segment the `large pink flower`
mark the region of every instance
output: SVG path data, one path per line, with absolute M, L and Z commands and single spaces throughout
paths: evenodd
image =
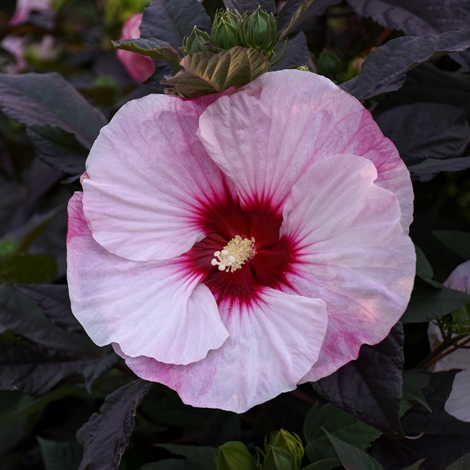
M 304 71 L 282 71 L 265 74 L 245 87 L 222 96 L 209 96 L 191 100 L 154 94 L 126 104 L 100 134 L 91 151 L 83 181 L 83 193 L 76 193 L 69 203 L 68 273 L 73 311 L 97 345 L 112 343 L 131 369 L 141 378 L 162 383 L 177 391 L 185 403 L 240 412 L 294 388 L 299 383 L 324 377 L 357 356 L 361 345 L 379 343 L 398 320 L 407 305 L 413 283 L 415 263 L 414 249 L 407 232 L 412 216 L 412 191 L 408 172 L 390 141 L 384 137 L 362 104 L 327 79 Z
M 153 74 L 155 67 L 151 58 L 140 54 L 119 49 L 117 51 L 117 57 L 124 66 L 131 77 L 138 82 L 143 82 L 149 78 Z M 125 22 L 121 35 L 121 39 L 125 39 L 140 38 L 140 25 L 144 14 L 135 14 Z
M 445 405 L 445 410 L 451 415 L 463 421 L 470 422 L 470 403 L 469 399 L 470 389 L 470 349 L 460 348 L 439 360 L 433 367 L 434 372 L 456 369 L 463 369 L 455 376 L 451 393 Z M 470 260 L 459 265 L 451 274 L 444 284 L 451 288 L 469 293 L 470 291 Z M 437 325 L 430 323 L 428 331 L 429 340 L 432 348 L 436 347 L 444 340 L 441 332 Z

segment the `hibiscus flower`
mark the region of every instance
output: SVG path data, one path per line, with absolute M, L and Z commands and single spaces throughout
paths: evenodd
M 155 69 L 154 63 L 150 57 L 129 51 L 118 49 L 116 53 L 119 60 L 124 66 L 131 77 L 138 82 L 144 82 L 152 75 Z M 128 19 L 124 24 L 121 34 L 121 39 L 125 39 L 140 38 L 140 25 L 144 14 L 135 14 Z
M 361 344 L 375 344 L 384 339 L 405 310 L 412 289 L 415 267 L 415 251 L 407 232 L 412 216 L 412 192 L 409 174 L 392 143 L 384 137 L 370 115 L 357 100 L 324 77 L 296 70 L 267 73 L 242 88 L 190 100 L 164 95 L 150 95 L 125 105 L 101 132 L 90 153 L 82 181 L 84 193 L 76 193 L 69 203 L 68 275 L 73 313 L 98 345 L 111 344 L 139 377 L 164 384 L 177 391 L 184 402 L 192 405 L 243 412 L 303 383 L 326 376 L 357 357 Z
M 463 370 L 455 375 L 451 393 L 445 404 L 445 409 L 449 414 L 462 421 L 470 422 L 470 404 L 469 400 L 470 384 L 470 350 L 461 348 L 442 358 L 433 367 L 434 372 L 456 369 L 461 369 Z M 470 292 L 470 260 L 458 266 L 444 283 L 448 287 L 465 292 Z M 442 333 L 437 325 L 430 323 L 428 331 L 428 335 L 431 346 L 434 350 L 443 340 Z

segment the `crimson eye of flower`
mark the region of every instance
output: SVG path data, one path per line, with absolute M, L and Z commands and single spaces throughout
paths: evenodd
M 362 344 L 380 343 L 404 312 L 412 290 L 415 267 L 415 249 L 407 233 L 412 217 L 412 192 L 409 174 L 392 143 L 384 137 L 363 105 L 325 78 L 298 70 L 267 73 L 244 87 L 217 95 L 188 99 L 153 94 L 124 105 L 101 132 L 91 151 L 82 181 L 83 193 L 76 193 L 69 203 L 68 276 L 73 312 L 97 345 L 111 344 L 139 377 L 167 385 L 178 392 L 183 401 L 192 405 L 242 412 L 302 383 L 325 377 L 356 357 Z

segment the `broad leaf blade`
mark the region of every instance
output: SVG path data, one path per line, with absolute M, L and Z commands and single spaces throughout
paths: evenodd
M 403 350 L 403 344 L 404 338 L 402 326 L 398 324 L 393 327 L 389 336 L 376 346 L 362 345 L 358 359 L 347 364 L 331 375 L 311 384 L 313 388 L 324 398 L 339 407 L 349 412 L 366 423 L 386 433 L 398 436 L 402 435 L 399 414 L 400 401 L 402 393 L 402 370 L 404 361 Z
M 375 440 L 380 437 L 382 433 L 376 429 L 365 424 L 350 414 L 338 408 L 331 404 L 327 404 L 319 408 L 314 405 L 305 418 L 304 429 L 304 435 L 307 442 L 306 451 L 308 456 L 311 461 L 315 461 L 325 459 L 335 459 L 337 455 L 334 449 L 324 431 L 325 430 L 331 433 L 337 437 L 361 449 L 366 449 Z
M 241 13 L 246 12 L 249 14 L 256 10 L 258 6 L 269 13 L 274 13 L 276 9 L 276 5 L 274 0 L 224 0 L 225 7 L 237 10 Z
M 195 53 L 184 57 L 181 63 L 185 70 L 177 73 L 174 77 L 162 80 L 162 84 L 173 86 L 171 93 L 179 94 L 189 98 L 219 92 L 236 85 L 240 86 L 248 83 L 264 73 L 270 70 L 270 65 L 266 58 L 259 52 L 253 49 L 237 46 L 229 50 L 220 53 L 204 52 Z
M 114 48 L 126 50 L 148 56 L 156 60 L 167 61 L 178 65 L 180 60 L 177 50 L 167 42 L 152 38 L 137 38 L 135 39 L 128 39 L 112 41 Z
M 77 433 L 77 439 L 84 449 L 84 453 L 79 470 L 113 470 L 117 468 L 127 445 L 134 427 L 136 409 L 139 403 L 148 393 L 153 384 L 140 380 L 136 380 L 119 388 L 107 397 L 100 409 L 99 413 L 94 413 L 86 424 L 82 426 Z
M 447 230 L 434 230 L 432 233 L 441 243 L 452 251 L 460 257 L 466 260 L 470 260 L 470 233 L 461 231 Z
M 187 458 L 191 462 L 197 465 L 206 470 L 215 470 L 216 468 L 214 457 L 215 452 L 216 448 L 213 447 L 197 446 L 179 445 L 171 444 L 160 444 L 159 447 L 163 447 L 172 453 L 177 455 L 181 455 Z
M 470 302 L 470 294 L 462 292 L 445 287 L 436 288 L 417 278 L 407 309 L 399 321 L 404 324 L 409 323 L 413 323 L 424 322 L 437 319 L 444 315 L 454 311 Z
M 27 126 L 44 125 L 54 126 L 74 135 L 80 144 L 89 149 L 98 135 L 99 131 L 107 122 L 102 113 L 92 106 L 65 80 L 58 73 L 42 74 L 31 73 L 22 75 L 0 75 L 0 107 L 7 116 L 20 122 Z
M 348 443 L 325 431 L 325 432 L 335 449 L 341 462 L 346 470 L 383 470 L 382 466 L 380 465 L 378 461 L 360 449 Z
M 311 61 L 306 37 L 304 32 L 300 32 L 295 36 L 289 40 L 281 59 L 273 66 L 273 70 L 281 70 L 303 65 L 307 65 Z M 282 45 L 277 47 L 283 47 Z
M 420 63 L 427 61 L 438 53 L 441 54 L 466 50 L 470 47 L 470 30 L 453 31 L 440 34 L 419 36 L 420 37 L 403 37 L 391 40 L 384 45 L 374 50 L 368 57 L 363 65 L 361 75 L 341 85 L 343 89 L 352 94 L 357 98 L 361 100 L 367 99 L 383 93 L 398 90 L 406 80 L 405 73 Z
M 160 39 L 178 47 L 182 45 L 183 38 L 190 35 L 195 25 L 200 29 L 206 31 L 210 31 L 211 27 L 211 21 L 204 8 L 197 0 L 188 0 L 180 2 L 172 0 L 155 0 L 144 10 L 143 19 L 140 28 L 142 38 L 152 38 L 156 36 Z

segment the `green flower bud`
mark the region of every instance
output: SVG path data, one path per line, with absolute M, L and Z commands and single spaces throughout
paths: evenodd
M 283 449 L 289 453 L 292 457 L 295 466 L 292 468 L 299 469 L 301 464 L 304 453 L 304 448 L 301 440 L 298 435 L 289 432 L 281 429 L 278 433 L 274 434 L 269 445 L 265 446 L 267 451 L 270 446 Z
M 328 77 L 335 77 L 339 73 L 340 73 L 343 67 L 343 64 L 339 56 L 333 52 L 326 49 L 323 49 L 319 55 L 315 63 L 317 69 L 317 73 L 324 75 Z
M 272 13 L 270 15 L 259 7 L 247 18 L 243 21 L 241 32 L 242 38 L 242 45 L 262 51 L 271 51 L 277 42 L 277 28 L 275 19 Z
M 210 50 L 211 46 L 211 38 L 209 34 L 205 32 L 200 30 L 195 26 L 189 36 L 184 37 L 182 47 L 185 54 L 189 54 L 199 52 Z
M 289 452 L 282 448 L 274 446 L 270 448 L 265 457 L 263 465 L 263 470 L 296 470 L 300 467 L 296 467 L 293 456 Z
M 236 441 L 232 441 L 226 443 L 216 450 L 215 457 L 216 466 L 217 470 L 256 470 L 257 468 L 254 457 L 250 453 L 247 448 L 243 443 Z
M 233 47 L 241 44 L 241 40 L 239 31 L 242 18 L 238 12 L 232 10 L 228 9 L 219 10 L 215 16 L 212 28 L 212 43 L 216 46 L 227 50 Z

